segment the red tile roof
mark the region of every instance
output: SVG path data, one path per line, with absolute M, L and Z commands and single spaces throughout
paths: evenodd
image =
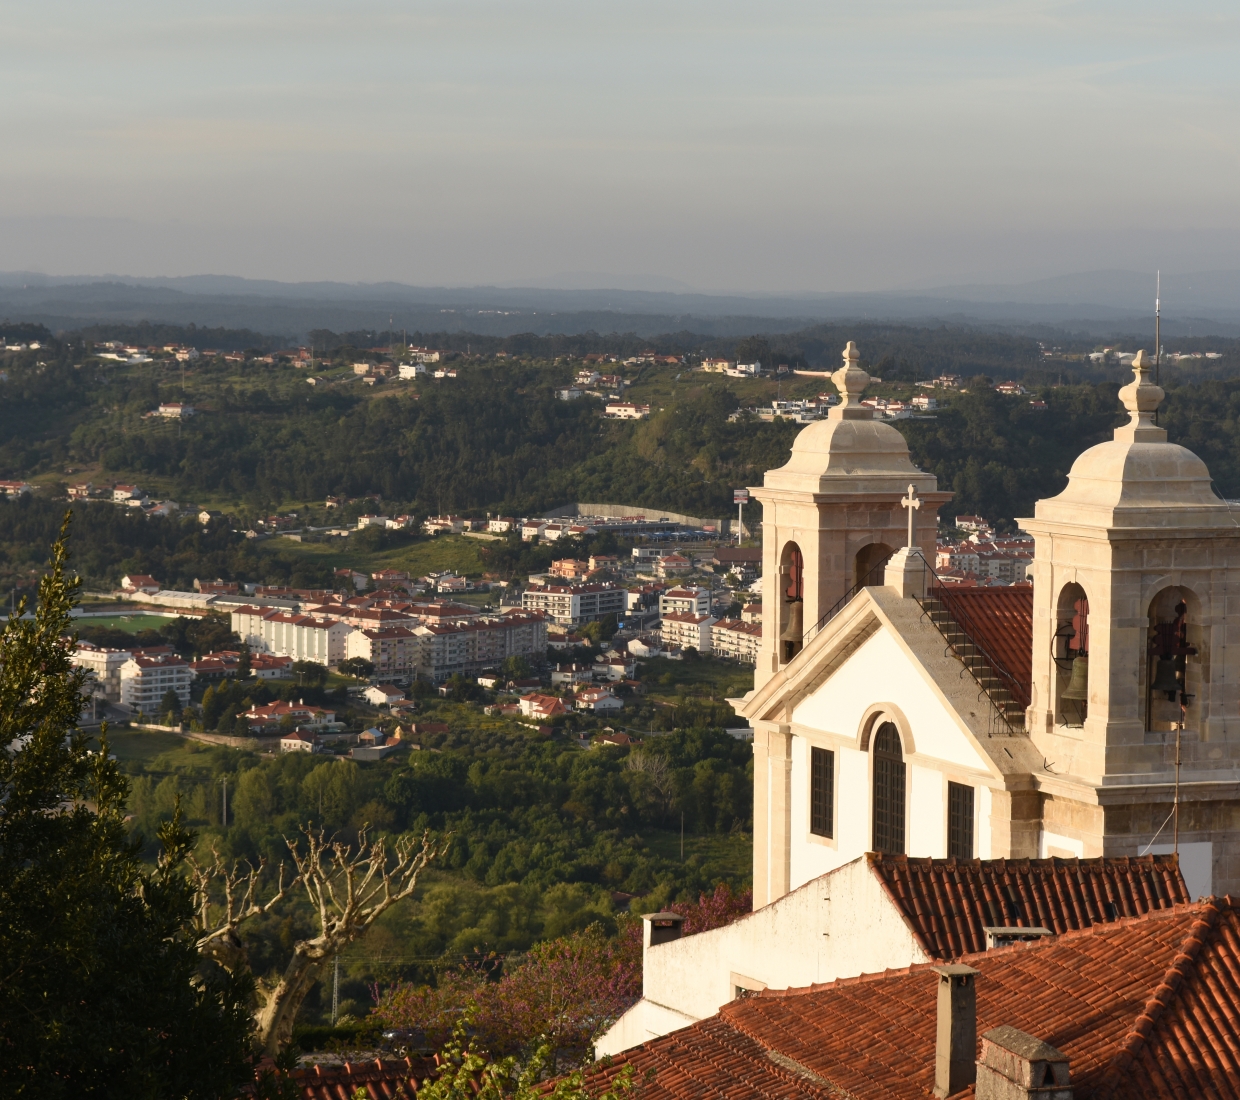
M 345 1063 L 339 1066 L 318 1065 L 293 1071 L 290 1075 L 299 1087 L 302 1100 L 352 1100 L 358 1089 L 364 1087 L 369 1100 L 412 1100 L 420 1082 L 433 1074 L 436 1063 L 430 1059 L 406 1059 L 399 1060 L 377 1060 L 360 1063 Z
M 937 593 L 945 608 L 979 646 L 1005 667 L 996 669 L 1015 699 L 1027 708 L 1030 703 L 1030 687 L 1032 679 L 1033 591 L 1027 584 L 999 587 L 966 587 L 948 586 L 940 588 Z M 1002 676 L 1005 669 L 1011 676 Z
M 1210 900 L 965 957 L 962 961 L 977 970 L 977 1035 L 1006 1023 L 1050 1044 L 1067 1056 L 1076 1100 L 1109 1100 L 1113 1097 L 1171 1098 L 1240 1096 L 1240 1043 L 1237 1039 L 1237 1007 L 1240 1003 L 1240 914 L 1229 899 Z M 846 1095 L 858 1100 L 925 1100 L 934 1085 L 937 974 L 924 964 L 897 971 L 842 980 L 801 990 L 765 991 L 725 1005 L 718 1015 L 618 1055 L 588 1074 L 587 1084 L 595 1091 L 629 1063 L 636 1069 L 635 1098 L 642 1100 Z
M 867 862 L 928 956 L 943 960 L 986 949 L 985 926 L 1046 927 L 1058 934 L 1191 901 L 1175 855 L 1081 859 L 1050 858 L 1046 859 L 970 860 L 916 858 L 867 853 Z

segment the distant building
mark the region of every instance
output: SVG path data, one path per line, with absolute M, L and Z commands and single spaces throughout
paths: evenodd
M 664 648 L 676 647 L 681 649 L 694 648 L 700 653 L 707 654 L 712 652 L 712 638 L 711 629 L 717 620 L 709 614 L 673 613 L 662 617 L 660 629 L 661 640 Z
M 676 587 L 664 591 L 659 597 L 659 609 L 661 615 L 677 613 L 708 614 L 711 609 L 712 594 L 710 589 L 699 587 Z
M 748 664 L 756 664 L 762 637 L 762 627 L 760 623 L 748 622 L 741 620 L 722 620 L 713 624 L 711 628 L 711 651 L 715 656 L 739 661 Z
M 168 690 L 175 691 L 182 707 L 189 703 L 193 672 L 185 660 L 173 654 L 153 656 L 135 653 L 120 667 L 120 702 L 134 710 L 148 716 L 156 716 Z
M 531 584 L 522 594 L 522 610 L 544 612 L 560 625 L 575 626 L 601 619 L 610 614 L 622 615 L 626 609 L 627 590 L 616 585 L 608 584 L 587 583 L 571 585 Z
M 160 403 L 157 411 L 159 416 L 167 418 L 175 418 L 182 419 L 194 416 L 196 411 L 193 405 L 178 402 Z
M 618 401 L 611 401 L 606 405 L 603 416 L 612 419 L 636 420 L 647 419 L 650 415 L 652 409 L 649 405 Z
M 121 587 L 123 591 L 132 593 L 139 592 L 153 594 L 159 591 L 161 587 L 160 582 L 148 575 L 126 575 L 122 578 Z

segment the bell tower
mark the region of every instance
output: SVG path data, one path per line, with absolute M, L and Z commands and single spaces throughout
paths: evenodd
M 1215 891 L 1240 889 L 1240 800 L 1234 789 L 1240 780 L 1240 517 L 1214 492 L 1208 469 L 1194 453 L 1167 441 L 1167 433 L 1152 418 L 1165 393 L 1150 380 L 1150 362 L 1142 351 L 1133 362 L 1134 378 L 1118 395 L 1131 417 L 1112 438 L 1078 456 L 1063 493 L 1037 503 L 1034 518 L 1018 521 L 1035 538 L 1033 680 L 1026 727 L 1048 765 L 1043 790 L 1041 855 L 1136 855 L 1152 844 L 1179 844 L 1186 875 L 1189 855 L 1204 861 Z
M 750 491 L 763 504 L 763 636 L 754 679 L 758 688 L 799 652 L 830 608 L 857 586 L 884 584 L 882 566 L 907 540 L 907 514 L 899 502 L 912 484 L 926 505 L 916 516 L 915 540 L 929 561 L 934 561 L 938 509 L 952 494 L 937 492 L 937 478 L 914 467 L 904 438 L 893 426 L 874 419 L 873 410 L 860 402 L 871 377 L 860 367 L 860 354 L 851 340 L 843 351 L 843 366 L 831 376 L 842 400 L 823 420 L 805 427 L 796 438 L 788 464 L 766 473 L 763 486 Z

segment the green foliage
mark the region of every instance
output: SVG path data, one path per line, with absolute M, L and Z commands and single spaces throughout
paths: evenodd
M 338 664 L 338 670 L 343 674 L 359 679 L 367 678 L 374 674 L 375 665 L 367 659 L 359 657 L 345 659 Z
M 0 638 L 0 743 L 9 747 L 0 756 L 0 936 L 0 1041 L 7 1095 L 61 1097 L 116 1095 L 206 1097 L 231 1094 L 252 1071 L 248 1055 L 250 986 L 200 962 L 192 934 L 193 898 L 179 868 L 193 839 L 181 826 L 177 804 L 159 831 L 162 851 L 154 869 L 144 867 L 123 821 L 129 786 L 103 740 L 96 754 L 76 727 L 83 673 L 72 668 L 63 642 L 77 585 L 65 577 L 66 546 L 63 537 L 54 547 L 50 572 L 42 579 L 34 618 L 10 617 Z
M 553 1047 L 548 1043 L 539 1046 L 523 1063 L 512 1056 L 495 1061 L 481 1051 L 476 1037 L 466 1038 L 472 1026 L 472 1011 L 468 1010 L 438 1059 L 439 1068 L 434 1076 L 426 1080 L 418 1090 L 419 1100 L 624 1100 L 633 1090 L 633 1069 L 627 1065 L 614 1075 L 602 1091 L 588 1088 L 583 1073 L 577 1069 L 557 1078 L 548 1087 L 543 1080 L 556 1071 Z

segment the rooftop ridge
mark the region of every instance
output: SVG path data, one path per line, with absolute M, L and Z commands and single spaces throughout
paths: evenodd
M 1006 955 L 1013 952 L 1042 950 L 1053 944 L 1061 944 L 1085 937 L 1112 934 L 1138 923 L 1181 918 L 1188 911 L 1214 906 L 1218 910 L 1222 908 L 1219 903 L 1223 900 L 1230 911 L 1236 908 L 1229 896 L 1224 899 L 1212 898 L 1199 902 L 1178 902 L 1169 907 L 1065 932 L 1046 939 L 1025 942 L 1017 941 L 1000 949 Z M 836 988 L 842 988 L 933 969 L 943 964 L 937 960 L 836 979 L 830 981 L 783 989 L 766 989 L 750 992 L 744 1000 L 729 1002 L 719 1010 L 732 1021 L 730 1009 L 750 998 L 791 998 Z M 958 956 L 956 961 L 966 964 L 995 957 L 995 948 Z
M 1112 1096 L 1122 1083 L 1128 1079 L 1128 1072 L 1183 984 L 1191 978 L 1196 959 L 1218 925 L 1224 910 L 1234 913 L 1233 899 L 1228 895 L 1221 899 L 1212 897 L 1199 904 L 1202 914 L 1191 926 L 1163 979 L 1152 993 L 1121 1044 L 1121 1048 L 1106 1071 L 1098 1091 L 1099 1098 Z

